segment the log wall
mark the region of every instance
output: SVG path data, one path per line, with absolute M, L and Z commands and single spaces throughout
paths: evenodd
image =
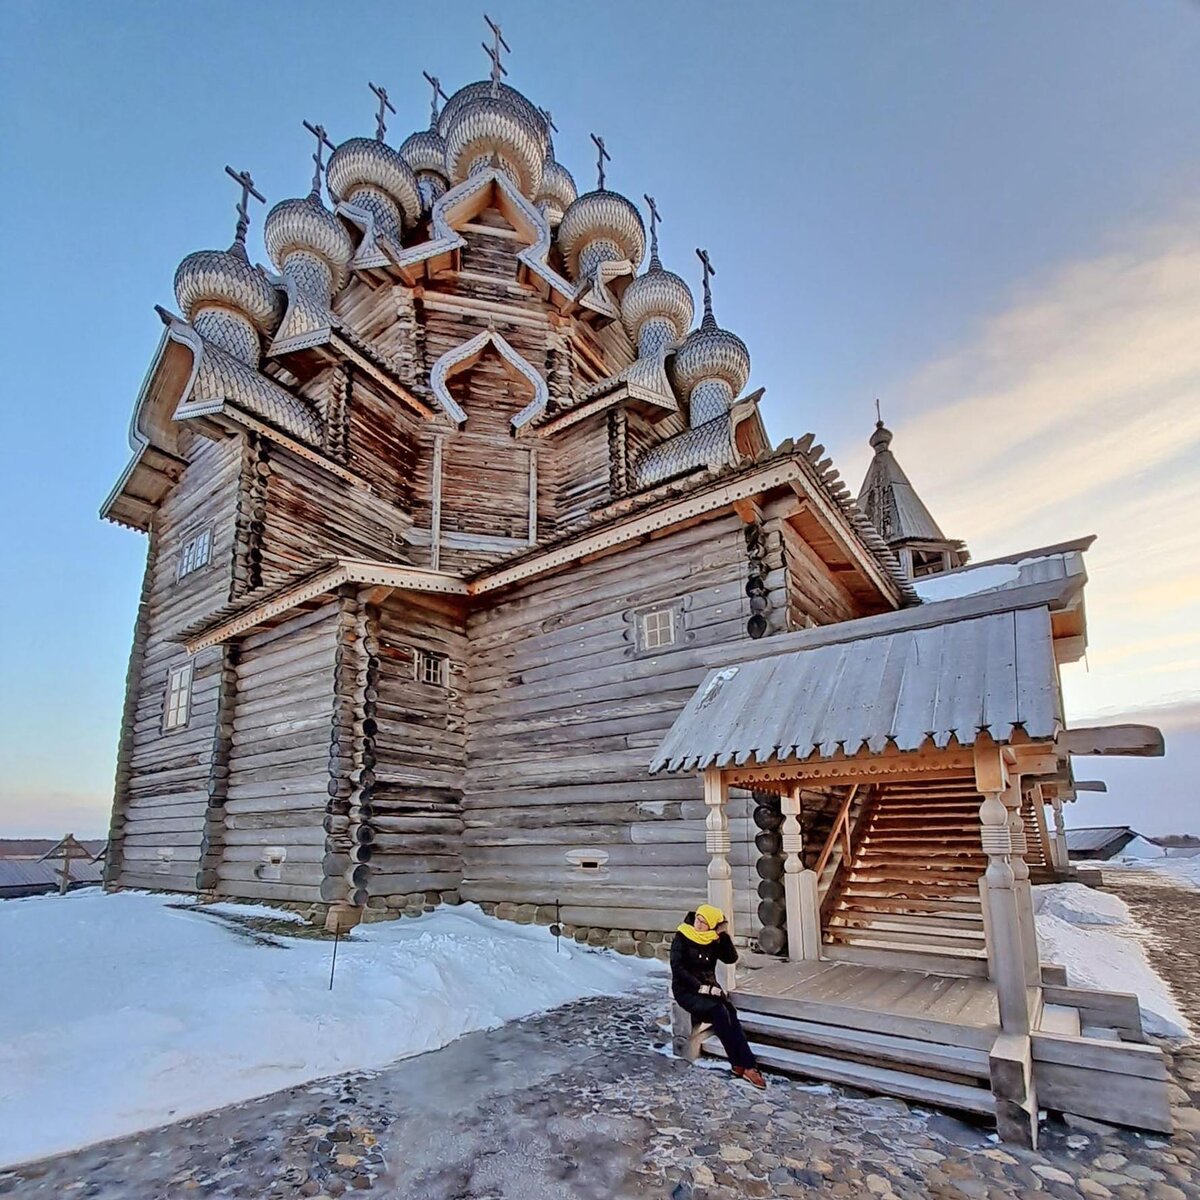
M 322 823 L 328 801 L 330 734 L 339 610 L 334 603 L 243 639 L 236 658 L 236 698 L 232 705 L 232 729 L 223 810 L 222 849 L 216 867 L 216 889 L 220 894 L 297 902 L 321 900 L 326 838 Z
M 706 895 L 706 861 L 702 783 L 696 775 L 651 777 L 645 770 L 654 749 L 706 672 L 698 653 L 703 647 L 744 637 L 749 610 L 745 593 L 746 553 L 741 521 L 730 515 L 626 549 L 552 578 L 526 583 L 468 621 L 471 650 L 462 896 L 477 901 L 551 905 L 559 899 L 564 921 L 576 926 L 649 931 L 671 930 Z M 741 933 L 752 933 L 757 883 L 751 862 L 747 799 L 740 796 L 733 809 L 735 882 Z M 634 619 L 637 610 L 660 604 L 676 605 L 684 623 L 674 646 L 663 652 L 638 651 Z
M 237 548 L 235 516 L 244 444 L 238 437 L 211 441 L 188 432 L 181 435 L 187 463 L 180 482 L 162 502 L 152 524 L 146 576 L 129 678 L 112 827 L 115 838 L 108 878 L 122 886 L 195 891 L 207 805 L 224 649 L 211 649 L 194 656 L 189 717 L 185 726 L 164 732 L 163 718 L 169 672 L 189 659 L 173 634 L 229 600 Z M 177 578 L 183 543 L 207 527 L 213 532 L 208 565 Z

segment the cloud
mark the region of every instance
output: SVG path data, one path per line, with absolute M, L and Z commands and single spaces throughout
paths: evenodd
M 1163 225 L 1130 228 L 1091 258 L 1061 265 L 1025 282 L 962 342 L 906 380 L 899 399 L 907 418 L 894 424 L 896 454 L 948 535 L 965 537 L 978 559 L 1094 532 L 1100 535 L 1088 558 L 1089 663 L 1063 672 L 1070 716 L 1200 695 L 1200 521 L 1200 359 L 1200 212 L 1199 208 Z

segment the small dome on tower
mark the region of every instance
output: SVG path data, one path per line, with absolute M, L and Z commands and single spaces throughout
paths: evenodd
M 560 224 L 565 211 L 575 200 L 578 194 L 574 180 L 569 171 L 553 157 L 551 151 L 544 162 L 542 180 L 535 199 L 535 203 L 545 216 L 552 228 Z
M 658 255 L 657 226 L 660 218 L 653 198 L 647 195 L 645 199 L 650 208 L 651 217 L 650 232 L 651 239 L 650 262 L 646 273 L 635 278 L 625 290 L 621 304 L 622 321 L 631 338 L 641 344 L 641 332 L 648 322 L 666 323 L 656 340 L 668 344 L 678 342 L 690 326 L 694 316 L 694 302 L 689 287 L 681 277 L 664 269 Z
M 629 260 L 636 267 L 640 264 L 645 248 L 645 231 L 641 216 L 635 205 L 623 196 L 607 189 L 598 189 L 581 195 L 566 209 L 558 230 L 558 242 L 572 280 L 579 280 L 591 274 L 599 263 L 605 261 Z
M 460 183 L 470 176 L 495 165 L 507 175 L 522 194 L 532 200 L 539 190 L 547 147 L 547 135 L 544 121 L 527 100 L 519 107 L 499 91 L 513 92 L 502 85 L 480 84 L 485 89 L 458 104 L 454 103 L 463 92 L 456 93 L 447 104 L 438 124 L 445 141 L 445 168 L 452 184 Z M 526 110 L 532 110 L 536 116 L 532 120 Z
M 714 273 L 706 251 L 697 250 L 704 267 L 704 316 L 699 327 L 688 335 L 674 356 L 672 374 L 674 384 L 688 400 L 690 423 L 694 428 L 727 412 L 748 381 L 751 366 L 748 349 L 738 336 L 718 326 L 713 316 L 710 277 Z
M 294 277 L 303 289 L 326 300 L 344 283 L 347 268 L 353 253 L 353 244 L 344 227 L 314 193 L 306 198 L 285 200 L 275 205 L 268 214 L 264 228 L 264 240 L 268 254 L 277 269 Z
M 419 220 L 422 207 L 417 179 L 410 164 L 382 140 L 358 137 L 344 142 L 335 150 L 328 164 L 327 181 L 330 193 L 336 201 L 349 203 L 370 211 L 382 232 L 396 237 Z
M 446 147 L 444 139 L 438 131 L 439 119 L 438 102 L 445 97 L 438 79 L 427 72 L 422 73 L 433 89 L 430 124 L 428 128 L 410 134 L 400 146 L 399 154 L 412 170 L 417 181 L 424 208 L 428 210 L 447 189 L 448 181 L 446 170 Z
M 437 130 L 444 140 L 448 138 L 450 127 L 464 107 L 482 98 L 494 99 L 514 110 L 524 120 L 540 131 L 544 138 L 547 133 L 545 119 L 540 110 L 517 90 L 506 84 L 489 80 L 482 80 L 464 86 L 454 93 L 446 102 L 438 118 Z
M 257 365 L 261 352 L 260 335 L 273 332 L 282 317 L 282 304 L 278 293 L 262 273 L 250 264 L 245 249 L 245 237 L 248 226 L 247 202 L 250 195 L 262 200 L 247 172 L 234 173 L 228 166 L 225 171 L 243 187 L 235 239 L 229 250 L 203 250 L 187 255 L 178 266 L 173 280 L 176 300 L 185 317 L 201 335 L 247 363 Z

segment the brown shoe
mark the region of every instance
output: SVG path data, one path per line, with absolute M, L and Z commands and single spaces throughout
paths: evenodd
M 734 1070 L 736 1076 L 750 1083 L 759 1090 L 766 1090 L 766 1083 L 764 1078 L 757 1068 L 742 1069 L 736 1068 Z

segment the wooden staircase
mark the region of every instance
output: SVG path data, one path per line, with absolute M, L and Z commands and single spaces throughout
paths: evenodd
M 988 1052 L 995 1031 L 911 1020 L 889 1013 L 847 1007 L 826 1013 L 821 1006 L 812 1006 L 812 1014 L 800 1016 L 806 1006 L 738 993 L 735 997 L 741 1022 L 761 1067 L 804 1078 L 820 1080 L 987 1118 L 994 1115 L 995 1107 L 990 1085 Z M 723 1057 L 723 1048 L 714 1036 L 703 1042 L 704 1053 Z
M 930 970 L 951 970 L 957 965 L 964 973 L 980 974 L 987 961 L 978 880 L 987 867 L 980 845 L 978 811 L 981 800 L 970 777 L 959 780 L 879 785 L 856 832 L 849 866 L 843 865 L 824 902 L 824 940 L 827 957 L 882 964 L 891 953 L 934 955 Z

